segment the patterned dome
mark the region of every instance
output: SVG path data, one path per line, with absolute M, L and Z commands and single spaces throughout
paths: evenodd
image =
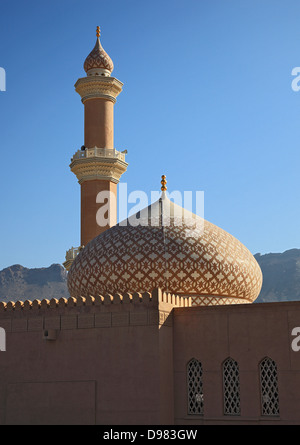
M 114 68 L 113 62 L 109 56 L 105 51 L 102 46 L 100 40 L 100 29 L 101 28 L 97 27 L 97 38 L 96 43 L 93 49 L 90 53 L 85 60 L 84 65 L 84 69 L 87 74 L 98 74 L 102 75 L 111 76 L 110 75 Z
M 184 296 L 192 296 L 192 305 L 251 303 L 258 297 L 262 284 L 262 275 L 259 265 L 246 247 L 231 235 L 213 224 L 187 211 L 171 202 L 164 191 L 159 200 L 147 208 L 102 233 L 87 244 L 75 259 L 68 274 L 68 288 L 72 297 L 120 293 L 147 292 L 158 287 L 165 291 Z

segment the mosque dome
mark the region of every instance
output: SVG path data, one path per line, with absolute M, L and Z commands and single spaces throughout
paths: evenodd
M 71 297 L 112 294 L 118 293 L 149 292 L 156 288 L 178 295 L 191 297 L 192 305 L 251 303 L 258 297 L 262 284 L 262 275 L 259 265 L 248 249 L 233 236 L 215 225 L 173 203 L 169 199 L 163 190 L 160 200 L 102 233 L 89 242 L 74 260 L 68 275 L 68 286 Z
M 93 49 L 90 53 L 85 60 L 84 65 L 84 69 L 88 75 L 95 75 L 110 76 L 114 68 L 113 62 L 109 56 L 105 51 L 102 46 L 100 40 L 100 29 L 98 26 L 96 33 L 97 38 L 96 43 Z

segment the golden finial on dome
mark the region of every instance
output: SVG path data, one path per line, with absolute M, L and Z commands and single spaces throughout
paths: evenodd
M 167 185 L 166 177 L 167 176 L 163 175 L 162 176 L 161 185 L 162 183 L 161 191 L 165 191 L 167 190 L 166 183 Z
M 96 36 L 99 37 L 100 37 L 100 28 L 101 27 L 97 26 L 96 31 Z

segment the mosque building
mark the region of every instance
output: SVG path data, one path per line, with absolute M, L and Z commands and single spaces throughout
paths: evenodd
M 300 302 L 268 303 L 254 303 L 260 292 L 263 278 L 260 268 L 250 251 L 233 236 L 215 225 L 177 205 L 168 198 L 166 177 L 162 174 L 160 199 L 124 221 L 117 222 L 117 185 L 127 168 L 126 151 L 119 152 L 114 145 L 114 106 L 124 84 L 112 76 L 114 64 L 100 43 L 100 30 L 97 26 L 95 46 L 84 62 L 85 76 L 77 80 L 75 87 L 84 107 L 84 145 L 72 157 L 70 167 L 80 184 L 81 202 L 81 246 L 67 250 L 64 266 L 68 271 L 69 298 L 0 302 L 0 326 L 5 332 L 5 348 L 0 344 L 0 424 L 204 425 L 215 424 L 297 424 L 300 420 L 300 351 L 292 347 L 292 331 L 300 322 Z M 105 207 L 107 217 L 101 225 L 96 215 Z

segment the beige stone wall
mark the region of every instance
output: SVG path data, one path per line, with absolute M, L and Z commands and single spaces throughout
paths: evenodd
M 300 353 L 292 350 L 292 329 L 300 325 L 300 302 L 201 307 L 189 307 L 192 301 L 156 290 L 150 293 L 96 296 L 86 298 L 0 303 L 0 326 L 6 330 L 6 352 L 0 352 L 0 424 L 134 424 L 154 425 L 189 424 L 298 424 L 300 420 Z M 261 416 L 260 404 L 259 363 L 266 355 L 277 363 L 280 413 L 277 417 Z M 241 411 L 240 416 L 229 416 L 223 414 L 223 397 L 222 364 L 229 356 L 239 364 Z M 202 362 L 203 371 L 204 415 L 187 415 L 187 382 L 186 365 L 192 357 Z
M 175 398 L 175 422 L 179 424 L 220 424 L 224 423 L 245 424 L 300 423 L 300 352 L 293 352 L 291 345 L 293 338 L 291 334 L 293 328 L 300 325 L 300 302 L 285 302 L 283 303 L 264 303 L 260 304 L 211 307 L 174 309 L 174 370 Z M 280 414 L 278 417 L 266 417 L 261 415 L 259 362 L 267 356 L 274 360 L 277 364 Z M 223 380 L 221 368 L 223 363 L 229 356 L 238 363 L 240 372 L 240 392 L 241 416 L 223 416 Z M 203 364 L 204 416 L 188 415 L 186 365 L 191 358 L 195 358 Z
M 0 326 L 6 330 L 6 352 L 1 352 L 0 371 L 0 424 L 147 424 L 173 423 L 173 405 L 174 407 L 172 369 L 172 308 L 176 305 L 186 304 L 190 301 L 155 290 L 151 293 L 137 294 L 110 295 L 86 298 L 34 301 L 0 304 Z

